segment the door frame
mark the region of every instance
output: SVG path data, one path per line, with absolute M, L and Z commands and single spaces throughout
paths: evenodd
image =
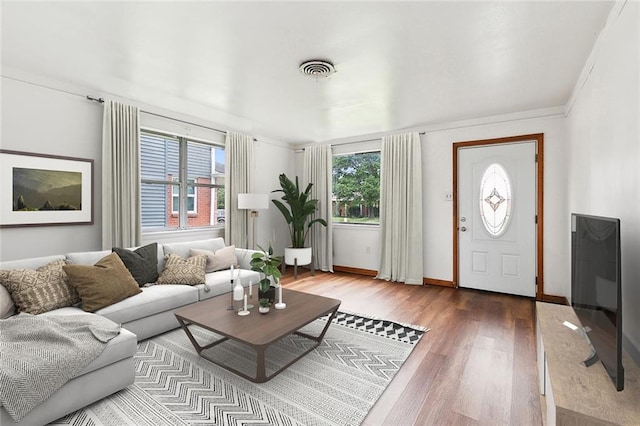
M 458 153 L 459 149 L 473 147 L 535 141 L 536 149 L 536 236 L 535 260 L 536 264 L 536 292 L 536 300 L 557 302 L 562 298 L 555 296 L 549 296 L 544 294 L 543 266 L 544 262 L 543 254 L 544 240 L 543 236 L 544 224 L 543 206 L 544 202 L 544 133 L 538 133 L 516 136 L 459 142 L 453 143 L 453 269 L 453 286 L 459 288 L 459 236 L 458 187 Z

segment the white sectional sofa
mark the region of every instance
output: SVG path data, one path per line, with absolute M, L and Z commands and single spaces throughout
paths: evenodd
M 140 293 L 91 313 L 84 312 L 81 306 L 66 307 L 47 312 L 40 315 L 101 315 L 121 326 L 121 334 L 109 341 L 102 354 L 85 368 L 80 373 L 22 419 L 19 423 L 15 423 L 4 407 L 0 406 L 0 425 L 43 425 L 111 394 L 134 383 L 134 355 L 137 349 L 137 342 L 180 326 L 172 312 L 177 308 L 231 291 L 229 269 L 206 274 L 205 284 L 191 285 L 178 284 L 150 285 L 141 288 Z M 16 261 L 0 262 L 0 269 L 35 269 L 58 259 L 64 259 L 67 264 L 92 265 L 112 252 L 105 250 L 35 258 Z M 163 271 L 165 255 L 172 253 L 188 259 L 191 249 L 215 252 L 226 246 L 222 238 L 215 238 L 190 242 L 158 244 L 158 274 Z M 235 248 L 242 284 L 246 286 L 259 281 L 259 274 L 250 270 L 251 250 Z

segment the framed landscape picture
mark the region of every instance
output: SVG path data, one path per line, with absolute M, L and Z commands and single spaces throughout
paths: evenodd
M 0 150 L 0 227 L 12 227 L 93 224 L 93 160 L 70 157 L 5 150 Z

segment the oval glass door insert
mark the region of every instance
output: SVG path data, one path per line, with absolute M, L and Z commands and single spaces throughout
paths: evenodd
M 479 201 L 480 213 L 484 227 L 491 236 L 496 237 L 500 236 L 505 232 L 511 218 L 512 206 L 512 193 L 511 182 L 504 168 L 499 163 L 492 163 L 485 171 L 481 180 L 480 187 L 480 199 Z

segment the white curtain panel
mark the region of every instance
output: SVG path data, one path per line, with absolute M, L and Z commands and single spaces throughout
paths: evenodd
M 225 140 L 225 208 L 226 212 L 225 229 L 225 241 L 227 245 L 234 245 L 238 247 L 248 248 L 248 210 L 238 210 L 238 193 L 251 193 L 252 177 L 252 172 L 254 165 L 254 146 L 252 137 L 234 132 L 227 132 Z
M 317 223 L 312 226 L 308 238 L 308 243 L 312 248 L 315 269 L 333 272 L 332 214 L 332 153 L 330 145 L 306 147 L 304 151 L 304 159 L 302 185 L 302 190 L 306 189 L 308 183 L 313 183 L 311 194 L 311 199 L 318 199 L 318 209 L 312 219 L 321 218 L 327 222 L 327 228 Z
M 381 252 L 380 267 L 376 278 L 391 281 L 403 282 L 407 284 L 423 284 L 422 207 L 422 174 L 421 165 L 422 161 L 420 136 L 416 132 L 389 136 L 382 138 L 381 161 L 381 187 L 380 202 Z
M 139 111 L 136 107 L 112 101 L 106 101 L 104 106 L 103 121 L 102 178 L 102 249 L 108 249 L 115 247 L 133 247 L 139 245 L 141 239 L 139 153 Z

